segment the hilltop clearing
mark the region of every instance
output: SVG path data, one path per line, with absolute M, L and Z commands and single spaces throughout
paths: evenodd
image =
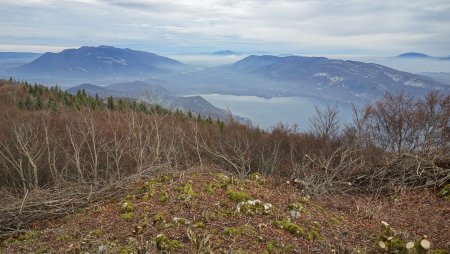
M 354 122 L 344 126 L 339 125 L 337 108 L 317 109 L 308 132 L 299 131 L 296 126 L 279 124 L 269 131 L 238 123 L 232 119 L 220 121 L 187 112 L 167 110 L 160 105 L 124 98 L 91 96 L 82 90 L 72 94 L 59 88 L 11 80 L 0 82 L 0 253 L 249 253 L 360 253 L 445 254 L 449 246 L 449 231 L 450 162 L 449 139 L 450 97 L 433 91 L 424 98 L 414 98 L 401 93 L 394 94 L 386 93 L 382 100 L 354 111 Z
M 382 220 L 388 222 L 396 230 L 395 239 L 412 242 L 427 234 L 433 248 L 448 248 L 448 235 L 450 231 L 448 201 L 436 197 L 435 193 L 428 191 L 399 192 L 389 196 L 378 198 L 361 195 L 335 194 L 313 197 L 303 194 L 293 185 L 280 178 L 267 178 L 255 173 L 243 180 L 225 172 L 206 167 L 210 170 L 191 169 L 183 172 L 149 173 L 145 176 L 137 177 L 126 185 L 122 186 L 123 190 L 119 195 L 77 210 L 75 214 L 56 219 L 51 219 L 35 223 L 30 230 L 4 241 L 0 248 L 5 253 L 210 253 L 358 253 L 383 253 L 377 245 L 381 237 Z

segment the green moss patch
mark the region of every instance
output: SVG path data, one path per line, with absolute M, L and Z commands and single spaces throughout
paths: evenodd
M 448 185 L 444 185 L 442 189 L 440 191 L 438 195 L 442 198 L 446 200 L 450 200 L 450 184 L 446 184 Z
M 233 201 L 238 202 L 246 201 L 250 199 L 250 197 L 247 193 L 242 191 L 238 191 L 228 190 L 226 194 L 227 194 L 228 198 Z
M 243 201 L 238 203 L 236 210 L 237 213 L 253 216 L 254 215 L 266 215 L 271 214 L 273 210 L 273 206 L 269 203 L 265 203 L 259 200 L 250 200 L 246 201 Z
M 184 246 L 180 241 L 176 240 L 170 240 L 166 235 L 162 234 L 158 234 L 155 239 L 157 249 L 161 251 L 175 251 L 180 249 Z
M 286 220 L 282 220 L 280 221 L 276 221 L 273 223 L 275 227 L 282 229 L 290 233 L 295 236 L 302 236 L 302 237 L 306 236 L 305 233 L 304 229 L 296 224 Z

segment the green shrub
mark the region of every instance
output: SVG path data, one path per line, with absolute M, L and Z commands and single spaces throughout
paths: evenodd
M 266 243 L 266 247 L 267 253 L 271 253 L 275 252 L 275 248 L 279 245 L 278 244 L 276 240 L 270 240 Z
M 169 199 L 169 195 L 165 192 L 163 192 L 160 197 L 159 200 L 161 203 L 165 203 L 168 202 Z
M 166 236 L 164 234 L 161 234 L 157 235 L 155 240 L 157 249 L 160 250 L 165 251 L 163 250 L 170 251 L 174 251 L 183 248 L 183 244 L 179 241 L 175 240 L 171 240 Z
M 249 195 L 247 193 L 239 191 L 228 190 L 227 193 L 226 193 L 230 200 L 231 199 L 232 201 L 239 202 L 246 201 L 250 199 Z
M 166 221 L 166 217 L 164 213 L 162 212 L 158 212 L 158 213 L 154 215 L 152 220 L 153 224 L 160 224 L 165 222 Z
M 120 217 L 125 220 L 128 221 L 129 221 L 133 220 L 135 216 L 133 212 L 127 212 L 129 213 L 124 213 L 120 214 Z
M 121 206 L 121 210 L 120 208 L 121 213 L 129 213 L 134 212 L 134 206 L 132 202 L 130 201 L 124 201 Z
M 186 183 L 188 184 L 185 184 L 183 188 L 182 188 L 180 192 L 181 192 L 177 197 L 178 200 L 181 200 L 187 202 L 192 201 L 197 195 L 194 191 L 191 183 Z
M 450 200 L 450 184 L 448 184 L 444 186 L 441 190 L 438 195 L 442 198 L 446 200 Z
M 305 232 L 304 229 L 299 226 L 298 225 L 286 220 L 281 220 L 283 221 L 275 221 L 274 224 L 276 227 L 284 230 L 289 232 L 290 233 L 295 236 L 305 236 Z
M 249 175 L 249 177 L 251 180 L 256 182 L 262 185 L 263 184 L 264 184 L 266 180 L 265 179 L 263 175 L 259 173 L 253 173 Z
M 316 230 L 312 229 L 314 230 L 309 231 L 306 238 L 308 240 L 321 240 L 322 238 L 321 234 Z

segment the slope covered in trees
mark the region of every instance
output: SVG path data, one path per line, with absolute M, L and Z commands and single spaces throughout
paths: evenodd
M 444 238 L 449 229 L 445 222 L 446 202 L 435 196 L 450 180 L 449 141 L 450 97 L 431 92 L 426 98 L 414 98 L 401 94 L 386 94 L 383 100 L 355 111 L 354 122 L 345 127 L 339 126 L 337 108 L 318 109 L 316 117 L 311 120 L 311 132 L 299 132 L 295 126 L 279 125 L 268 131 L 238 124 L 231 119 L 227 122 L 215 121 L 180 112 L 171 112 L 160 107 L 131 100 L 110 98 L 103 100 L 82 92 L 72 95 L 55 88 L 10 81 L 0 81 L 0 183 L 4 207 L 0 212 L 0 233 L 3 238 L 12 237 L 1 245 L 15 250 L 16 241 L 41 220 L 53 218 L 56 224 L 65 222 L 57 219 L 85 208 L 89 211 L 99 209 L 99 218 L 113 212 L 129 226 L 137 226 L 141 218 L 121 218 L 122 214 L 129 213 L 127 206 L 121 210 L 113 209 L 118 200 L 138 204 L 139 217 L 145 210 L 145 202 L 150 202 L 147 207 L 153 207 L 165 197 L 161 191 L 167 190 L 168 206 L 162 208 L 166 214 L 177 216 L 174 211 L 184 211 L 182 199 L 178 199 L 177 194 L 189 199 L 192 193 L 214 186 L 215 178 L 202 178 L 206 172 L 222 170 L 238 183 L 255 173 L 263 174 L 273 184 L 259 189 L 268 196 L 257 196 L 258 188 L 235 184 L 220 186 L 216 197 L 219 202 L 232 190 L 240 200 L 241 191 L 254 193 L 234 204 L 227 204 L 228 217 L 219 219 L 220 223 L 230 223 L 229 228 L 239 228 L 237 222 L 244 217 L 235 214 L 238 203 L 250 197 L 274 204 L 279 196 L 285 203 L 276 205 L 276 209 L 281 210 L 307 195 L 314 195 L 314 202 L 310 204 L 317 216 L 305 221 L 295 219 L 289 220 L 289 213 L 278 211 L 269 226 L 270 230 L 295 228 L 292 223 L 302 223 L 310 231 L 315 229 L 314 221 L 331 214 L 333 209 L 342 210 L 350 224 L 341 225 L 351 234 L 358 234 L 359 220 L 370 219 L 372 224 L 379 219 L 389 220 L 393 226 L 410 233 L 404 240 L 416 240 L 423 234 L 433 235 L 436 246 L 448 249 Z M 366 241 L 360 242 L 363 236 L 342 235 L 338 237 L 324 224 L 319 224 L 320 234 L 327 236 L 311 245 L 302 245 L 282 234 L 275 242 L 302 246 L 312 253 L 323 253 L 334 246 L 339 246 L 350 251 L 355 248 L 372 250 L 377 231 L 369 226 Z M 169 182 L 155 192 L 157 199 L 144 201 L 137 186 L 167 171 L 175 172 L 177 179 L 192 172 L 200 176 Z M 118 237 L 116 244 L 137 248 L 135 243 L 126 243 L 126 235 L 138 240 L 142 237 L 157 243 L 157 235 L 164 233 L 191 247 L 195 244 L 182 236 L 188 228 L 182 228 L 174 234 L 171 228 L 153 228 L 145 233 L 135 235 L 132 231 Z M 400 207 L 387 208 L 391 199 L 399 199 L 408 214 L 418 206 L 425 212 L 434 209 L 443 213 L 427 218 L 425 213 L 411 213 L 411 228 L 400 214 Z M 212 245 L 215 253 L 231 245 L 227 241 L 221 242 L 220 232 L 226 228 L 213 223 L 207 230 L 213 240 L 220 241 Z M 212 205 L 203 200 L 191 215 L 206 212 Z M 82 242 L 84 236 L 71 235 L 71 240 L 60 244 L 66 246 Z M 251 233 L 238 233 L 237 229 L 230 233 L 236 239 L 260 235 Z M 339 195 L 343 195 L 342 207 L 326 198 L 330 197 L 340 200 Z M 380 206 L 375 215 L 371 215 L 371 209 L 379 202 Z M 362 208 L 364 200 L 370 200 L 371 207 Z M 212 186 L 198 186 L 198 182 L 210 182 Z M 106 230 L 115 231 L 113 223 L 108 225 Z M 67 217 L 75 223 L 82 223 L 75 217 Z M 271 239 L 263 239 L 257 250 Z M 305 235 L 299 233 L 293 237 L 309 236 L 306 231 Z M 161 211 L 151 210 L 152 217 Z M 24 254 L 37 250 L 23 249 Z M 199 218 L 190 216 L 187 220 L 194 221 Z M 258 224 L 250 224 L 256 231 Z

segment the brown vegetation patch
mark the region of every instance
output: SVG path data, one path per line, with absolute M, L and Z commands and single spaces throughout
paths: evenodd
M 289 185 L 280 186 L 279 182 L 270 178 L 262 185 L 249 179 L 239 179 L 220 171 L 210 171 L 189 170 L 179 173 L 161 174 L 132 184 L 129 192 L 125 193 L 121 199 L 92 205 L 64 218 L 36 224 L 31 232 L 37 232 L 29 239 L 21 240 L 20 236 L 11 238 L 3 242 L 1 249 L 6 253 L 30 253 L 45 249 L 54 254 L 76 249 L 94 252 L 102 245 L 106 246 L 108 253 L 118 253 L 125 248 L 137 249 L 137 240 L 153 241 L 157 235 L 162 233 L 170 239 L 180 241 L 184 246 L 177 252 L 184 253 L 193 247 L 186 233 L 188 227 L 198 234 L 210 235 L 210 248 L 216 252 L 234 250 L 241 250 L 247 253 L 262 253 L 267 250 L 268 242 L 275 243 L 275 253 L 328 253 L 338 245 L 354 248 L 365 249 L 371 253 L 377 253 L 376 241 L 380 233 L 380 220 L 387 221 L 410 241 L 427 234 L 434 247 L 448 248 L 449 223 L 448 202 L 437 198 L 434 192 L 426 191 L 407 191 L 396 196 L 377 198 L 364 195 L 359 196 L 347 194 L 308 198 Z M 258 199 L 273 205 L 275 213 L 267 215 L 248 215 L 236 213 L 236 202 L 228 198 L 226 194 L 227 188 L 238 189 L 249 194 L 252 199 Z M 304 209 L 299 218 L 290 221 L 308 232 L 315 230 L 321 235 L 321 240 L 308 240 L 304 237 L 294 235 L 273 225 L 273 221 L 289 219 L 285 209 L 293 202 L 302 202 Z M 129 220 L 121 218 L 120 207 L 124 200 L 133 204 L 134 219 Z M 176 198 L 187 183 L 191 184 L 196 197 L 187 202 Z M 146 201 L 141 200 L 145 192 L 142 188 L 147 181 L 153 181 L 157 187 L 155 195 Z M 224 184 L 219 188 L 211 192 L 210 183 Z M 168 197 L 167 202 L 160 202 L 159 195 L 164 192 Z M 152 222 L 156 214 L 163 214 L 163 221 Z M 184 219 L 183 223 L 174 223 L 174 217 Z M 157 248 L 153 244 L 149 251 L 156 252 Z M 141 231 L 136 231 L 139 226 L 145 226 Z

